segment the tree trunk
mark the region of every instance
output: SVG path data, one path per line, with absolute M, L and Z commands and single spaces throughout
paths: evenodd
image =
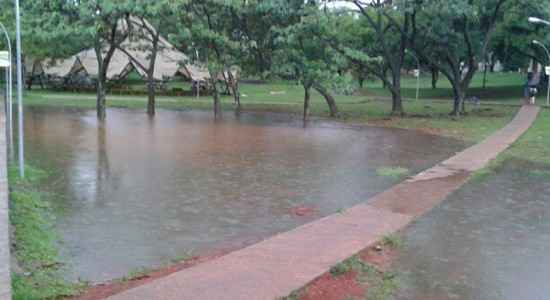
M 482 88 L 484 89 L 486 88 L 487 78 L 488 69 L 488 65 L 485 61 L 484 66 L 484 70 L 483 79 Z
M 148 89 L 148 99 L 147 110 L 147 114 L 151 116 L 154 116 L 156 112 L 156 96 L 155 98 L 156 92 L 155 81 L 153 75 L 149 73 L 148 77 L 148 81 L 147 85 Z
M 303 121 L 305 122 L 308 120 L 310 108 L 310 95 L 311 85 L 307 84 L 304 84 L 304 102 L 303 117 Z
M 229 69 L 228 74 L 230 84 L 234 98 L 234 102 L 236 106 L 236 110 L 240 110 L 241 108 L 240 93 L 238 80 L 234 77 L 230 70 Z
M 338 108 L 336 104 L 336 102 L 334 98 L 331 94 L 326 88 L 319 84 L 315 84 L 313 87 L 324 97 L 326 101 L 330 111 L 330 116 L 333 117 L 337 117 L 338 115 Z
M 103 120 L 106 116 L 106 90 L 107 74 L 107 70 L 113 55 L 115 49 L 112 45 L 104 56 L 102 55 L 101 46 L 101 42 L 97 39 L 95 45 L 95 51 L 97 59 L 98 65 L 98 75 L 96 89 L 97 97 L 96 102 L 96 106 L 98 119 Z
M 400 70 L 401 69 L 397 68 L 392 71 L 392 85 L 391 89 L 392 97 L 392 115 L 397 115 L 401 116 L 405 113 L 404 112 L 401 94 L 401 80 L 400 82 L 401 77 Z
M 97 94 L 96 104 L 97 114 L 98 119 L 102 120 L 105 119 L 106 113 L 106 82 L 105 78 L 102 74 L 101 70 L 98 75 L 97 86 L 96 90 Z
M 220 99 L 219 92 L 216 85 L 216 78 L 215 76 L 211 76 L 211 80 L 210 78 L 211 83 L 210 85 L 213 98 L 213 109 L 215 118 L 217 118 L 221 117 L 221 104 Z
M 432 82 L 431 81 L 432 89 L 436 89 L 439 77 L 439 70 L 436 68 L 431 68 Z
M 464 108 L 463 106 L 464 98 L 464 92 L 462 88 L 459 83 L 455 83 L 451 82 L 453 86 L 454 99 L 453 104 L 453 111 L 449 114 L 458 117 L 459 117 Z

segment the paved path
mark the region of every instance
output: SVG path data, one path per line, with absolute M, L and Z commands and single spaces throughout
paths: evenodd
M 527 130 L 536 118 L 539 108 L 532 106 L 524 106 L 511 123 L 481 143 L 469 148 L 444 162 L 370 199 L 367 204 L 361 204 L 351 208 L 341 214 L 335 214 L 275 236 L 257 244 L 229 254 L 216 260 L 181 271 L 142 286 L 127 291 L 109 298 L 115 300 L 142 299 L 243 299 L 262 299 L 271 300 L 285 296 L 305 285 L 324 273 L 333 265 L 376 243 L 381 237 L 404 228 L 415 218 L 430 210 L 467 181 L 470 173 L 483 167 L 505 149 Z
M 550 198 L 550 167 L 515 158 L 507 160 L 498 166 L 491 175 L 467 184 L 451 195 L 441 204 L 405 229 L 403 233 L 404 245 L 392 267 L 399 273 L 399 290 L 395 298 L 400 300 L 451 299 L 482 299 L 487 300 L 550 299 L 550 253 Z
M 11 299 L 10 255 L 9 232 L 8 203 L 7 172 L 7 150 L 5 122 L 4 110 L 0 108 L 0 300 Z

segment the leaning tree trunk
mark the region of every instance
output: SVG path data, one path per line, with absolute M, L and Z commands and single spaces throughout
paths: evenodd
M 319 84 L 315 84 L 313 87 L 324 97 L 329 107 L 331 117 L 337 117 L 338 115 L 338 108 L 336 104 L 336 102 L 334 98 L 331 94 L 326 88 Z
M 462 110 L 463 112 L 464 93 L 463 89 L 458 85 L 460 84 L 453 84 L 453 91 L 454 95 L 453 108 L 452 112 L 449 114 L 456 117 L 460 117 Z
M 155 81 L 153 75 L 149 73 L 148 77 L 148 81 L 147 85 L 148 89 L 148 97 L 147 110 L 147 114 L 151 116 L 154 116 L 156 112 L 156 96 L 155 98 L 156 92 Z
M 305 123 L 308 119 L 310 110 L 310 98 L 311 85 L 306 83 L 304 83 L 304 103 L 303 116 L 303 120 Z
M 240 111 L 241 108 L 240 93 L 238 80 L 234 77 L 230 70 L 228 72 L 228 77 L 234 98 L 234 102 L 236 106 L 236 110 L 239 111 Z

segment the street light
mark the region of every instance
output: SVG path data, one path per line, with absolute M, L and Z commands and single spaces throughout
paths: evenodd
M 23 125 L 24 127 L 23 102 L 22 104 L 23 99 L 22 95 L 23 91 L 23 85 L 22 81 L 23 79 L 21 57 L 21 32 L 20 9 L 19 0 L 15 0 L 16 27 L 16 37 L 17 59 L 17 80 L 18 102 L 18 124 L 19 152 L 19 169 L 20 177 L 25 178 L 24 154 L 24 136 Z
M 549 106 L 550 106 L 550 73 L 547 71 L 550 71 L 550 67 L 546 67 L 546 74 L 548 78 L 547 96 L 547 100 L 546 105 Z M 540 42 L 536 40 L 533 40 L 532 43 L 539 46 L 543 48 L 547 55 L 549 61 L 550 63 L 550 52 L 546 46 Z
M 550 21 L 547 21 L 539 18 L 533 17 L 529 17 L 528 20 L 528 22 L 536 24 L 544 24 L 550 26 Z
M 6 109 L 8 129 L 8 136 L 10 151 L 10 155 L 13 155 L 13 124 L 12 101 L 12 56 L 12 52 L 11 41 L 7 31 L 4 25 L 0 22 L 0 28 L 5 36 L 8 49 L 9 67 L 7 67 L 7 76 L 6 87 L 7 85 L 6 94 Z
M 415 70 L 415 76 L 417 77 L 416 90 L 416 101 L 418 101 L 419 97 L 420 79 L 420 63 L 418 57 L 411 52 L 407 50 L 406 49 L 406 53 L 408 53 L 416 60 L 417 64 L 417 70 Z

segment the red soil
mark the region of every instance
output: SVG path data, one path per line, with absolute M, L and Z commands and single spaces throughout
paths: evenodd
M 366 296 L 368 289 L 367 283 L 361 283 L 357 280 L 357 276 L 356 272 L 350 272 L 338 276 L 334 276 L 327 272 L 306 286 L 299 294 L 299 300 L 344 300 L 352 298 L 358 298 L 362 299 Z M 396 258 L 398 252 L 387 247 L 380 246 L 382 250 L 377 250 L 376 247 L 369 248 L 359 253 L 359 257 L 364 261 L 376 267 L 383 272 L 388 271 L 392 261 Z
M 314 207 L 302 205 L 301 206 L 297 206 L 290 209 L 289 211 L 291 215 L 302 217 L 307 216 L 311 216 L 315 214 L 316 213 L 316 209 Z
M 127 290 L 153 281 L 171 274 L 220 257 L 228 253 L 230 251 L 220 251 L 220 252 L 205 256 L 198 256 L 162 269 L 157 270 L 137 278 L 126 281 L 113 281 L 93 286 L 87 290 L 81 295 L 71 298 L 73 300 L 100 300 Z

